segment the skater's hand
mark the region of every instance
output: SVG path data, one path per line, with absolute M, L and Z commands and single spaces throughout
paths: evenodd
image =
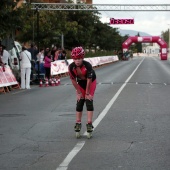
M 89 94 L 86 94 L 85 97 L 85 99 L 87 99 L 91 101 L 92 99 L 93 101 L 93 96 Z
M 82 93 L 77 93 L 77 101 L 79 101 L 82 97 L 83 99 Z

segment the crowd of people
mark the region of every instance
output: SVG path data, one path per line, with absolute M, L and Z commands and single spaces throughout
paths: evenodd
M 37 47 L 35 46 L 37 45 L 31 44 L 31 47 L 27 49 L 31 54 L 32 58 L 31 60 L 33 69 L 40 73 L 42 73 L 46 74 L 46 77 L 49 77 L 49 69 L 51 64 L 50 63 L 57 60 L 66 60 L 67 58 L 66 59 L 66 54 L 67 54 L 65 50 L 63 49 L 58 48 L 55 46 L 51 49 L 47 47 L 48 48 L 42 48 L 38 51 Z
M 47 47 L 48 48 L 43 48 L 39 50 L 35 44 L 31 44 L 30 47 L 31 48 L 22 47 L 22 50 L 19 56 L 20 63 L 21 83 L 21 89 L 30 89 L 30 79 L 32 79 L 35 77 L 32 75 L 37 74 L 44 74 L 47 79 L 50 79 L 51 75 L 51 62 L 58 60 L 65 60 L 67 65 L 67 56 L 66 50 L 58 48 L 55 46 L 52 48 L 51 49 Z M 0 66 L 2 66 L 4 70 L 5 69 L 5 65 L 9 65 L 10 66 L 9 60 L 10 56 L 9 52 L 4 48 L 6 47 L 0 44 Z
M 35 74 L 39 73 L 40 74 L 45 74 L 45 77 L 49 80 L 51 77 L 51 62 L 58 60 L 65 60 L 67 64 L 67 60 L 66 55 L 67 54 L 65 50 L 63 49 L 58 48 L 55 46 L 51 49 L 47 47 L 48 48 L 41 48 L 38 52 L 38 49 L 36 45 L 32 44 L 31 43 L 31 47 L 26 50 L 31 54 L 31 61 L 30 59 L 31 66 L 31 70 L 30 77 L 33 78 L 33 74 L 35 73 Z M 21 83 L 22 81 L 22 76 L 21 78 Z M 27 77 L 27 73 L 25 76 Z M 22 55 L 22 52 L 21 53 Z

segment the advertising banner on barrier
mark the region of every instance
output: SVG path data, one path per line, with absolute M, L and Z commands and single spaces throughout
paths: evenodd
M 9 66 L 5 66 L 5 70 L 4 72 L 1 66 L 0 69 L 0 87 L 3 87 L 13 85 L 18 84 L 18 83 L 15 77 L 12 72 L 12 71 Z
M 69 72 L 68 71 L 68 65 L 74 61 L 72 59 L 68 59 L 67 62 L 64 60 L 58 60 L 51 63 L 51 75 L 55 75 L 65 73 Z M 104 64 L 106 64 L 112 62 L 118 61 L 118 56 L 105 56 L 101 57 L 99 57 L 87 58 L 83 59 L 87 61 L 90 63 L 91 63 L 92 67 L 98 66 Z
M 58 60 L 51 63 L 51 75 L 55 75 L 64 73 L 68 72 L 68 67 L 65 61 L 66 60 Z

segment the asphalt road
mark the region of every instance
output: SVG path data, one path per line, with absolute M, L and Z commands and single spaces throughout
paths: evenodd
M 75 91 L 68 77 L 61 78 L 61 85 L 56 87 L 44 87 L 32 86 L 32 90 L 15 90 L 8 94 L 0 94 L 0 170 L 91 170 L 170 170 L 170 60 L 162 61 L 157 57 L 149 57 L 134 57 L 134 59 L 127 61 L 121 61 L 100 67 L 95 69 L 98 83 L 94 100 L 94 108 L 95 106 L 94 116 L 95 128 L 92 139 L 87 139 L 85 135 L 86 113 L 84 107 L 82 134 L 82 138 L 76 140 L 73 128 L 75 121 L 75 103 L 76 105 Z

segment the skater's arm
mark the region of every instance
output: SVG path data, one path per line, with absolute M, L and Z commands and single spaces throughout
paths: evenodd
M 83 98 L 82 94 L 77 83 L 75 79 L 71 79 L 72 83 L 75 88 L 77 92 L 77 101 L 80 101 L 81 98 Z
M 90 92 L 90 88 L 92 83 L 92 79 L 90 78 L 87 79 L 86 91 L 85 98 L 89 100 L 93 100 L 93 96 L 91 96 Z
M 81 94 L 81 92 L 77 83 L 75 79 L 71 79 L 72 83 L 76 90 L 78 94 Z
M 92 79 L 91 78 L 87 78 L 86 93 L 86 95 L 89 95 L 90 93 L 90 88 L 92 81 Z
M 89 98 L 87 96 L 90 95 L 90 90 L 92 82 L 92 80 L 94 76 L 94 72 L 92 68 L 92 65 L 90 63 L 86 63 L 87 75 L 87 79 L 86 90 L 86 98 Z

